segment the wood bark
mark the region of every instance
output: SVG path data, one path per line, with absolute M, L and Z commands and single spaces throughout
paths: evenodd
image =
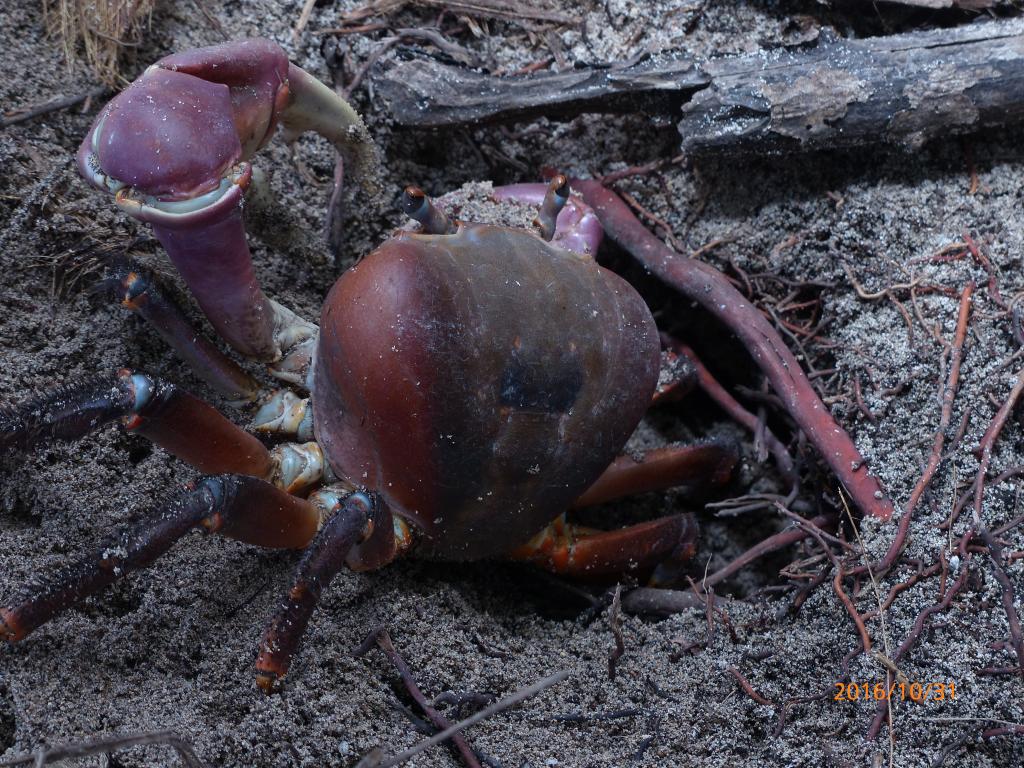
M 651 57 L 638 63 L 621 62 L 605 67 L 589 67 L 560 72 L 544 72 L 528 75 L 497 77 L 429 60 L 400 61 L 372 77 L 375 93 L 383 98 L 396 124 L 406 127 L 439 127 L 552 116 L 570 117 L 586 112 L 618 112 L 641 111 L 672 114 L 677 112 L 687 96 L 708 84 L 708 78 L 698 71 L 692 59 L 679 54 L 665 54 Z
M 979 23 L 955 28 L 855 40 L 824 38 L 812 50 L 767 52 L 749 56 L 708 61 L 702 68 L 711 78 L 710 86 L 696 94 L 685 106 L 679 127 L 684 152 L 695 153 L 746 148 L 760 151 L 831 147 L 886 142 L 913 149 L 936 136 L 1019 122 L 1024 118 L 1024 19 L 997 23 Z
M 441 127 L 546 116 L 567 117 L 586 112 L 618 112 L 639 110 L 656 114 L 679 114 L 683 151 L 693 154 L 738 151 L 785 151 L 886 142 L 914 149 L 932 137 L 1024 122 L 1024 18 L 898 35 L 849 40 L 824 33 L 812 48 L 774 50 L 697 62 L 682 55 L 661 54 L 642 61 L 520 76 L 496 77 L 430 61 L 401 62 L 375 75 L 375 87 L 398 125 L 409 127 Z

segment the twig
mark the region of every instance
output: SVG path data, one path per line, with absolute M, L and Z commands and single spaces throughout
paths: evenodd
M 451 728 L 451 723 L 433 707 L 416 684 L 409 666 L 396 650 L 385 627 L 380 627 L 369 635 L 367 639 L 355 652 L 356 657 L 365 654 L 374 642 L 382 650 L 396 668 L 407 690 L 417 704 L 436 727 L 443 730 Z M 456 734 L 451 739 L 468 768 L 482 768 L 472 749 L 461 734 Z
M 891 296 L 894 291 L 913 289 L 919 285 L 923 278 L 917 278 L 908 283 L 890 285 L 880 291 L 868 292 L 855 276 L 851 268 L 847 265 L 843 265 L 843 268 L 858 297 L 864 300 L 873 301 Z
M 388 24 L 378 23 L 367 24 L 341 27 L 319 30 L 314 33 L 319 36 L 342 36 L 362 34 L 389 29 Z
M 1003 607 L 1007 618 L 1011 641 L 1017 660 L 1019 674 L 1024 678 L 1024 637 L 1022 633 L 1020 619 L 1017 611 L 1015 589 L 1002 564 L 1002 550 L 1000 545 L 983 525 L 978 531 L 978 535 L 986 545 L 993 565 L 994 576 L 1001 586 Z
M 965 229 L 963 233 L 963 237 L 969 252 L 976 263 L 984 269 L 988 276 L 988 291 L 993 301 L 1003 310 L 1009 310 L 1008 305 L 1002 297 L 999 289 L 994 267 L 987 255 L 978 245 Z
M 366 60 L 350 82 L 346 85 L 342 91 L 342 96 L 348 98 L 360 85 L 373 65 L 389 50 L 400 42 L 400 38 L 396 37 L 389 37 L 381 42 L 369 55 Z
M 941 460 L 945 438 L 951 419 L 954 400 L 957 392 L 965 342 L 970 315 L 971 302 L 975 287 L 973 283 L 968 283 L 962 290 L 955 333 L 950 350 L 949 369 L 946 383 L 942 391 L 940 419 L 933 441 L 932 449 L 925 469 L 904 507 L 904 513 L 900 520 L 896 536 L 885 555 L 874 567 L 875 575 L 880 576 L 890 570 L 904 550 L 913 513 L 932 480 Z
M 391 63 L 373 76 L 374 86 L 389 114 L 397 125 L 416 129 L 462 125 L 545 116 L 573 115 L 588 111 L 630 113 L 641 111 L 677 114 L 685 96 L 707 84 L 707 78 L 696 70 L 692 60 L 676 51 L 651 56 L 623 67 L 616 65 L 496 76 L 481 74 L 427 59 Z
M 882 603 L 879 611 L 873 611 L 863 614 L 864 621 L 867 621 L 879 615 L 890 608 L 896 597 L 903 592 L 912 587 L 922 580 L 936 575 L 940 570 L 940 563 L 937 562 L 925 569 L 919 566 L 918 571 L 907 579 L 892 586 L 884 601 Z
M 679 117 L 683 151 L 690 157 L 702 152 L 782 151 L 886 143 L 915 148 L 928 139 L 1021 122 L 1022 90 L 1016 86 L 1024 72 L 1024 23 L 1017 19 L 849 40 L 822 35 L 815 45 L 694 61 L 676 52 L 650 57 L 638 65 L 628 61 L 564 72 L 505 77 L 483 75 L 428 62 L 400 62 L 374 78 L 396 124 L 409 127 L 437 127 L 533 117 L 539 114 L 630 111 Z M 443 3 L 457 13 L 467 12 L 457 0 L 430 0 L 430 4 Z M 939 82 L 934 77 L 938 68 L 947 74 Z M 625 82 L 619 78 L 623 71 L 632 77 Z
M 205 764 L 197 756 L 191 744 L 172 731 L 157 731 L 155 732 L 109 737 L 83 742 L 52 747 L 40 748 L 33 752 L 19 755 L 0 761 L 0 768 L 34 763 L 37 768 L 48 763 L 74 758 L 107 753 L 132 747 L 153 744 L 166 744 L 176 750 L 183 764 L 189 768 L 205 768 Z
M 455 13 L 516 21 L 528 20 L 546 22 L 562 25 L 574 26 L 580 23 L 580 18 L 543 7 L 521 0 L 413 0 L 415 4 L 437 8 L 445 8 Z
M 854 398 L 858 409 L 871 424 L 877 425 L 878 421 L 877 417 L 864 402 L 862 394 L 862 387 L 859 374 L 854 377 Z
M 219 20 L 215 16 L 211 14 L 209 10 L 206 6 L 205 0 L 193 0 L 193 2 L 207 21 L 209 25 L 213 28 L 222 36 L 224 40 L 230 40 L 230 37 Z
M 631 613 L 663 614 L 667 615 L 681 612 L 705 602 L 699 592 L 643 587 L 629 591 L 623 601 L 623 609 Z M 729 577 L 754 561 L 770 553 L 788 546 L 809 536 L 805 530 L 797 526 L 780 532 L 768 537 L 741 554 L 728 564 L 714 573 L 706 576 L 698 583 L 700 587 L 706 590 Z M 830 522 L 832 518 L 825 516 L 818 516 L 809 522 L 819 527 Z
M 921 610 L 908 635 L 898 649 L 889 657 L 894 664 L 902 659 L 920 638 L 929 619 L 932 615 L 948 609 L 954 598 L 965 585 L 969 572 L 969 568 L 972 554 L 966 549 L 974 533 L 969 531 L 959 542 L 958 550 L 960 557 L 960 574 L 957 579 L 942 595 L 938 602 Z M 876 738 L 889 711 L 888 696 L 886 701 L 880 701 L 877 708 L 876 715 L 866 735 L 867 741 L 872 741 Z
M 852 620 L 860 638 L 865 653 L 870 653 L 872 645 L 871 640 L 863 620 L 850 597 L 844 589 L 842 583 L 847 574 L 844 570 L 842 564 L 825 541 L 823 533 L 817 526 L 811 525 L 809 521 L 803 519 L 779 505 L 780 512 L 787 514 L 816 539 L 833 565 L 835 572 L 832 583 L 834 591 L 844 606 Z
M 690 258 L 697 259 L 702 258 L 709 253 L 723 245 L 735 242 L 737 238 L 735 235 L 728 235 L 724 237 L 714 239 L 698 247 L 690 254 Z
M 745 693 L 758 704 L 769 706 L 774 706 L 774 703 L 764 697 L 754 690 L 752 686 L 749 682 L 736 667 L 731 666 L 727 670 L 736 680 Z
M 482 64 L 475 53 L 445 38 L 436 28 L 402 28 L 395 30 L 394 34 L 403 40 L 420 40 L 431 44 L 457 61 L 468 66 L 478 67 Z
M 380 58 L 388 51 L 399 43 L 405 40 L 423 40 L 433 45 L 453 58 L 466 65 L 475 66 L 479 64 L 477 57 L 470 51 L 444 38 L 438 30 L 426 28 L 403 28 L 395 31 L 394 35 L 382 39 L 377 47 L 370 53 L 365 61 L 349 83 L 342 89 L 342 95 L 347 98 L 360 86 L 368 73 Z
M 665 341 L 676 351 L 686 357 L 694 367 L 700 388 L 713 400 L 734 420 L 755 434 L 760 426 L 759 419 L 734 398 L 729 393 L 714 377 L 690 347 L 669 337 L 664 337 Z M 794 486 L 799 480 L 793 460 L 786 448 L 770 429 L 764 427 L 761 434 L 765 445 L 771 453 L 778 469 L 786 481 Z
M 345 22 L 357 21 L 373 16 L 397 13 L 410 4 L 431 8 L 447 9 L 453 12 L 467 15 L 518 21 L 528 20 L 568 25 L 574 25 L 580 22 L 578 18 L 533 5 L 528 2 L 504 0 L 374 0 L 367 5 L 343 15 L 340 21 Z
M 15 108 L 6 112 L 0 120 L 0 129 L 33 119 L 37 117 L 57 111 L 73 107 L 88 100 L 101 97 L 110 91 L 108 87 L 101 86 L 84 93 L 72 96 L 65 96 L 56 98 L 35 106 Z
M 901 675 L 895 663 L 891 657 L 891 643 L 886 621 L 886 615 L 882 600 L 880 588 L 877 577 L 869 564 L 865 545 L 844 494 L 840 490 L 839 494 L 843 508 L 855 534 L 861 550 L 878 607 L 878 614 L 883 644 L 885 652 L 884 657 L 876 651 L 872 656 L 877 660 L 880 660 L 887 669 L 886 678 L 886 685 L 887 691 L 892 686 L 892 674 Z M 890 724 L 889 735 L 889 762 L 890 768 L 894 765 L 895 743 L 895 730 L 892 726 L 893 722 L 893 711 L 891 697 L 886 697 L 885 702 Z M 865 647 L 865 654 L 869 649 Z
M 1007 399 L 997 412 L 990 425 L 984 434 L 977 450 L 980 455 L 980 462 L 975 486 L 974 507 L 974 523 L 976 528 L 981 528 L 981 510 L 984 488 L 984 479 L 987 473 L 993 448 L 1009 416 L 1024 390 L 1024 368 L 1017 375 L 1017 379 Z
M 549 716 L 537 719 L 543 722 L 576 723 L 604 722 L 635 717 L 641 715 L 646 714 L 645 710 L 637 708 L 628 708 L 617 710 L 587 713 L 575 712 L 566 714 Z
M 466 728 L 539 693 L 544 690 L 566 679 L 569 675 L 569 671 L 560 671 L 508 696 L 418 744 L 412 748 L 381 762 L 368 762 L 366 768 L 392 768 L 410 759 L 421 752 L 453 736 Z
M 676 165 L 684 161 L 684 155 L 677 155 L 670 158 L 663 158 L 644 164 L 627 167 L 595 178 L 605 186 L 609 186 L 623 179 L 631 177 L 647 175 L 661 169 L 668 165 Z
M 709 60 L 700 67 L 711 79 L 710 85 L 684 106 L 679 128 L 683 151 L 692 156 L 700 152 L 781 151 L 886 143 L 912 150 L 931 138 L 948 136 L 1020 119 L 1021 90 L 1015 85 L 1024 69 L 1024 52 L 1021 48 L 1024 24 L 1014 22 L 981 24 L 854 39 L 822 35 L 814 46 L 780 52 L 775 50 Z M 936 66 L 947 66 L 947 76 L 940 86 L 933 83 Z M 743 121 L 735 119 L 739 105 L 743 105 Z M 908 104 L 906 94 L 915 94 Z
M 292 37 L 292 44 L 297 43 L 310 18 L 316 2 L 316 0 L 305 0 L 302 10 L 293 30 Z
M 618 194 L 626 203 L 644 218 L 663 231 L 663 234 L 672 250 L 678 253 L 682 253 L 685 250 L 675 237 L 669 225 L 661 218 L 642 205 L 634 196 L 627 192 L 619 190 Z

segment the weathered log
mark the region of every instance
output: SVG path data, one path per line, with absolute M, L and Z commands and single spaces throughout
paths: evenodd
M 900 5 L 915 8 L 930 10 L 940 10 L 953 9 L 967 11 L 979 11 L 1002 6 L 1006 6 L 1010 4 L 1008 0 L 882 0 L 883 4 Z
M 395 122 L 404 127 L 437 127 L 531 118 L 543 115 L 571 117 L 584 112 L 621 112 L 638 111 L 675 114 L 689 95 L 708 84 L 708 78 L 698 71 L 692 59 L 678 54 L 655 55 L 637 64 L 620 63 L 604 67 L 589 67 L 560 72 L 545 72 L 528 75 L 496 77 L 430 60 L 400 61 L 372 77 L 375 93 L 384 99 Z
M 679 128 L 684 152 L 695 153 L 746 148 L 760 151 L 831 147 L 886 142 L 913 149 L 934 136 L 973 131 L 983 127 L 1016 123 L 1024 119 L 1024 19 L 993 23 L 978 23 L 955 28 L 855 40 L 825 37 L 812 50 L 767 52 L 749 56 L 711 60 L 702 66 L 712 83 L 685 105 Z
M 681 132 L 683 151 L 693 154 L 742 150 L 781 151 L 886 142 L 913 149 L 931 137 L 1024 121 L 1024 18 L 997 22 L 981 22 L 954 28 L 853 40 L 822 34 L 813 48 L 771 50 L 750 55 L 714 59 L 698 64 L 683 55 L 661 54 L 640 62 L 520 76 L 496 77 L 426 61 L 401 62 L 375 75 L 375 86 L 398 126 L 437 127 L 547 116 L 565 117 L 587 112 L 641 111 L 669 115 L 682 108 Z

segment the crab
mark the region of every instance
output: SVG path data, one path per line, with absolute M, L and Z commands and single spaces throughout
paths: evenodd
M 408 187 L 400 202 L 419 230 L 397 232 L 338 279 L 327 295 L 317 325 L 265 296 L 253 268 L 241 213 L 246 191 L 256 182 L 251 159 L 281 124 L 288 140 L 308 129 L 324 135 L 372 190 L 377 153 L 361 119 L 338 95 L 294 64 L 271 41 L 254 39 L 174 54 L 157 62 L 99 113 L 77 156 L 82 176 L 132 216 L 149 224 L 218 336 L 241 356 L 264 364 L 281 388 L 263 385 L 192 327 L 183 310 L 143 271 L 131 264 L 115 264 L 110 283 L 123 306 L 142 315 L 213 389 L 255 412 L 246 430 L 196 396 L 144 372 L 128 370 L 0 412 L 0 449 L 78 438 L 113 420 L 168 451 L 206 475 L 138 525 L 121 530 L 97 550 L 0 603 L 0 637 L 16 643 L 54 616 L 134 570 L 148 566 L 190 530 L 199 529 L 257 545 L 304 550 L 291 588 L 265 630 L 256 661 L 257 684 L 267 692 L 280 688 L 322 591 L 344 566 L 357 570 L 381 568 L 407 552 L 451 560 L 511 558 L 576 578 L 659 575 L 686 561 L 695 551 L 697 525 L 691 513 L 678 513 L 612 531 L 584 528 L 566 518 L 566 511 L 672 485 L 725 483 L 737 459 L 734 449 L 722 444 L 672 445 L 640 455 L 622 455 L 622 448 L 651 404 L 682 385 L 670 376 L 652 314 L 633 286 L 595 261 L 603 227 L 565 178 L 495 189 L 495 196 L 540 207 L 532 230 L 452 220 L 419 189 Z

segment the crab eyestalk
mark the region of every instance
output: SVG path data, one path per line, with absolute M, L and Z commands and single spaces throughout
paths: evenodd
M 455 227 L 447 215 L 434 205 L 433 201 L 420 189 L 414 186 L 408 186 L 404 190 L 400 200 L 400 206 L 403 212 L 421 225 L 423 234 L 445 235 L 455 233 Z
M 580 196 L 572 194 L 567 178 L 560 174 L 554 177 L 549 184 L 527 183 L 508 185 L 494 188 L 492 194 L 497 201 L 511 200 L 526 205 L 538 206 L 538 215 L 533 223 L 538 227 L 541 237 L 565 249 L 582 255 L 591 256 L 597 252 L 603 239 L 603 230 L 592 209 L 581 201 Z
M 538 228 L 543 239 L 550 242 L 555 234 L 557 218 L 569 199 L 570 189 L 568 180 L 564 175 L 558 174 L 550 182 L 534 222 Z
M 263 294 L 255 275 L 241 214 L 243 199 L 253 173 L 248 160 L 269 141 L 280 122 L 289 141 L 308 129 L 322 134 L 346 157 L 371 195 L 377 196 L 377 152 L 361 119 L 341 97 L 289 61 L 282 49 L 270 40 L 253 39 L 193 50 L 160 60 L 106 106 L 97 119 L 77 154 L 81 174 L 94 186 L 115 196 L 117 204 L 136 218 L 149 223 L 218 333 L 242 354 L 263 361 L 275 361 L 288 351 L 286 342 L 297 334 L 290 318 Z

